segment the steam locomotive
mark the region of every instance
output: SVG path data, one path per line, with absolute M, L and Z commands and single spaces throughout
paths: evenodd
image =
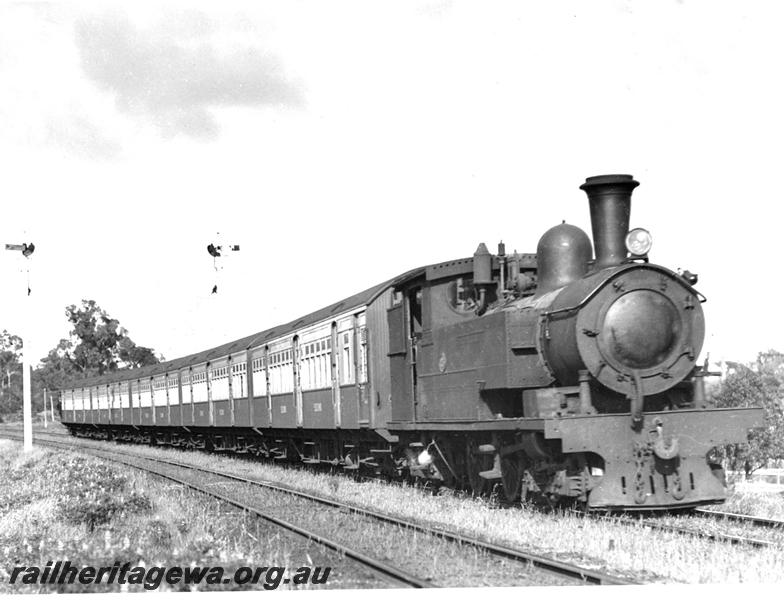
M 706 367 L 697 363 L 704 337 L 703 296 L 693 288 L 697 277 L 648 262 L 652 236 L 644 229 L 629 230 L 631 195 L 638 183 L 629 174 L 589 177 L 581 187 L 589 197 L 594 242 L 578 227 L 563 223 L 543 233 L 535 254 L 506 253 L 502 243 L 493 256 L 482 243 L 471 257 L 418 268 L 296 320 L 194 355 L 156 365 L 73 382 L 61 391 L 62 421 L 74 435 L 251 454 L 279 461 L 293 461 L 349 471 L 425 480 L 480 493 L 494 487 L 508 500 L 578 501 L 595 510 L 655 510 L 718 503 L 726 497 L 720 467 L 708 461 L 712 446 L 746 441 L 748 429 L 762 423 L 760 409 L 716 409 L 705 396 Z

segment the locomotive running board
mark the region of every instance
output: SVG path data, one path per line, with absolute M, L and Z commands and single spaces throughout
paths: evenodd
M 545 419 L 539 418 L 499 418 L 501 419 L 473 420 L 425 421 L 416 422 L 406 421 L 388 422 L 388 429 L 395 431 L 420 431 L 424 430 L 431 431 L 496 431 L 500 430 L 509 431 L 543 431 L 545 426 Z

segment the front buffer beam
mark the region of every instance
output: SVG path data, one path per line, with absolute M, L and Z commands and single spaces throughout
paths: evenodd
M 749 429 L 763 425 L 763 410 L 756 408 L 683 410 L 665 412 L 643 413 L 643 427 L 638 431 L 632 429 L 629 414 L 584 415 L 545 419 L 544 434 L 546 439 L 561 441 L 562 453 L 593 453 L 603 458 L 604 468 L 601 477 L 596 477 L 588 498 L 588 509 L 652 510 L 658 508 L 686 507 L 709 503 L 721 503 L 726 497 L 723 483 L 712 472 L 705 456 L 713 446 L 746 442 Z

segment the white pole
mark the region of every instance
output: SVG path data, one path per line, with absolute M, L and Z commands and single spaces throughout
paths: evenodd
M 29 342 L 30 335 L 28 335 L 24 338 L 23 345 L 23 418 L 24 440 L 24 452 L 32 451 L 33 446 L 32 439 L 31 393 L 31 359 L 32 353 Z
M 31 315 L 29 279 L 29 269 L 28 278 L 25 287 L 25 297 L 23 310 L 21 335 L 23 347 L 22 352 L 23 384 L 23 424 L 24 452 L 32 451 L 32 427 L 31 404 L 31 368 L 33 352 L 31 347 L 30 334 Z M 35 248 L 33 244 L 28 245 L 29 244 L 6 244 L 4 249 L 12 251 L 20 251 L 25 258 L 29 258 Z
M 43 393 L 43 407 L 44 423 L 44 427 L 47 428 L 48 427 L 47 422 L 47 392 L 46 388 L 44 388 Z
M 33 450 L 32 427 L 31 384 L 32 361 L 33 357 L 31 328 L 32 321 L 31 314 L 32 310 L 29 287 L 29 269 L 28 272 L 28 277 L 24 287 L 25 298 L 23 311 L 24 315 L 22 320 L 24 329 L 22 333 L 23 341 L 23 408 L 24 452 L 29 452 Z M 23 260 L 27 260 L 26 256 Z
M 51 417 L 52 422 L 54 423 L 55 419 L 54 412 L 54 405 L 53 398 L 50 394 L 49 401 L 50 401 Z

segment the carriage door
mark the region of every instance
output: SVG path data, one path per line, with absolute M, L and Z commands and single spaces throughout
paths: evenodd
M 388 310 L 389 340 L 389 351 L 392 403 L 392 421 L 415 421 L 417 396 L 417 359 L 422 329 L 421 288 L 418 287 L 404 292 L 396 292 L 393 306 Z
M 338 340 L 338 325 L 336 321 L 331 324 L 330 350 L 331 374 L 334 418 L 334 423 L 336 428 L 341 428 L 341 403 L 340 382 L 339 363 Z
M 415 420 L 420 416 L 418 409 L 419 401 L 418 378 L 417 367 L 421 351 L 422 327 L 422 287 L 412 288 L 408 293 L 409 324 L 410 330 L 409 334 L 410 346 L 410 361 L 409 363 L 411 376 L 412 396 L 414 408 L 414 416 Z
M 292 360 L 294 379 L 294 401 L 296 409 L 297 427 L 303 427 L 303 405 L 301 385 L 301 370 L 299 336 L 293 336 L 292 349 Z

